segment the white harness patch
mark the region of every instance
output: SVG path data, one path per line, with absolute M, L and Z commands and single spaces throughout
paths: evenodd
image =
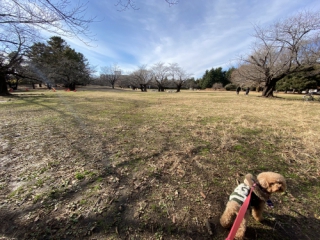
M 235 201 L 243 203 L 247 197 L 249 193 L 250 189 L 251 188 L 243 183 L 241 183 L 241 184 L 237 186 L 232 194 L 230 195 L 229 200 L 237 200 Z

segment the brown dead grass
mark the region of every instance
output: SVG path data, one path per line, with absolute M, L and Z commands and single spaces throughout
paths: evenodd
M 284 175 L 288 182 L 287 194 L 272 197 L 276 207 L 265 212 L 266 221 L 262 225 L 251 220 L 247 235 L 248 239 L 318 239 L 320 226 L 319 139 L 320 104 L 316 102 L 306 102 L 279 98 L 273 99 L 263 99 L 253 92 L 248 96 L 227 92 L 199 92 L 165 93 L 102 89 L 80 89 L 76 92 L 32 92 L 9 99 L 5 98 L 0 99 L 0 201 L 0 238 L 33 239 L 225 239 L 229 231 L 221 229 L 217 221 L 231 192 L 246 173 L 257 174 L 262 171 L 275 171 Z M 208 231 L 209 220 L 213 236 Z

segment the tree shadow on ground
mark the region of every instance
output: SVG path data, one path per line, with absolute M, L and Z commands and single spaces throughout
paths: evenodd
M 135 191 L 132 191 L 116 196 L 107 203 L 101 211 L 91 212 L 86 215 L 73 211 L 67 215 L 61 215 L 55 214 L 54 205 L 55 201 L 51 201 L 40 203 L 23 208 L 23 206 L 9 209 L 2 208 L 0 212 L 0 237 L 23 239 L 91 239 L 94 235 L 94 239 L 103 239 L 110 237 L 114 237 L 114 239 L 141 239 L 141 236 L 158 239 L 161 237 L 180 239 L 209 239 L 209 235 L 205 227 L 196 224 L 185 226 L 173 223 L 165 217 L 164 219 L 148 219 L 147 224 L 146 221 L 140 221 L 132 208 L 132 203 L 139 201 L 145 196 L 149 194 L 150 189 L 142 186 Z M 71 190 L 56 196 L 58 202 L 69 202 L 77 193 Z M 33 211 L 38 208 L 40 212 L 38 216 L 30 221 L 20 221 L 27 217 L 29 212 Z M 110 175 L 116 175 L 116 169 L 110 170 L 110 167 L 103 175 L 98 176 L 104 178 Z M 123 184 L 128 184 L 129 179 L 122 178 L 116 187 Z M 78 184 L 83 190 L 90 182 L 84 181 Z M 128 164 L 129 163 L 121 163 L 122 166 Z M 131 167 L 134 163 L 130 162 Z M 99 197 L 96 202 L 99 203 Z
M 202 223 L 197 222 L 196 217 L 200 218 L 208 210 L 198 201 L 191 201 L 188 196 L 181 200 L 181 205 L 192 206 L 195 210 L 188 221 L 173 221 L 168 214 L 155 203 L 154 207 L 153 216 L 148 214 L 147 219 L 143 219 L 146 215 L 139 215 L 137 209 L 140 202 L 144 202 L 152 194 L 157 194 L 157 188 L 150 184 L 155 178 L 162 186 L 175 185 L 177 180 L 168 170 L 171 166 L 164 167 L 162 172 L 154 172 L 148 175 L 144 175 L 139 179 L 140 183 L 136 185 L 132 172 L 127 175 L 120 173 L 127 167 L 131 169 L 148 167 L 138 156 L 132 156 L 127 160 L 125 160 L 113 165 L 108 157 L 108 152 L 102 147 L 108 144 L 102 137 L 96 136 L 96 142 L 101 143 L 101 150 L 103 158 L 95 159 L 95 153 L 87 151 L 90 147 L 81 145 L 81 140 L 87 139 L 89 134 L 93 136 L 95 132 L 88 129 L 84 134 L 82 129 L 78 127 L 77 131 L 81 132 L 77 142 L 68 147 L 75 150 L 87 166 L 100 169 L 99 174 L 90 179 L 77 182 L 73 187 L 65 188 L 61 191 L 49 192 L 50 198 L 42 202 L 32 203 L 24 203 L 14 206 L 7 207 L 5 202 L 0 209 L 0 237 L 23 239 L 162 239 L 223 239 L 227 237 L 228 231 L 221 227 L 217 218 L 211 219 L 212 236 L 208 232 L 207 227 Z M 271 214 L 262 225 L 250 220 L 245 239 L 318 239 L 320 226 L 318 219 L 303 217 L 294 217 L 287 215 Z M 207 170 L 202 166 L 198 166 L 199 162 L 191 161 L 191 157 L 187 157 L 187 162 L 185 168 L 185 177 L 180 180 L 190 180 L 192 175 L 197 176 L 194 187 L 195 191 L 192 197 L 198 196 L 200 180 L 212 178 L 212 169 Z M 87 194 L 85 190 L 92 188 L 99 178 L 106 179 L 110 178 L 119 179 L 114 182 L 106 183 L 99 194 L 94 195 L 95 199 L 91 204 L 90 211 L 80 211 L 81 204 L 77 203 L 73 206 L 78 196 Z M 216 188 L 213 194 L 207 194 L 207 201 L 218 206 L 214 209 L 216 216 L 220 214 L 224 205 L 218 203 L 223 199 L 227 200 L 227 194 L 216 185 L 211 188 Z M 169 142 L 153 155 L 148 154 L 147 158 L 152 159 L 170 151 Z M 58 202 L 70 205 L 71 211 L 64 212 L 54 207 Z M 58 112 L 61 117 L 67 118 L 66 112 L 58 110 L 50 106 L 33 102 L 54 111 Z M 70 116 L 69 123 L 81 126 L 82 120 Z M 60 132 L 58 127 L 52 126 L 54 132 Z M 31 212 L 36 212 L 37 216 L 30 216 Z M 54 166 L 52 172 L 58 170 Z M 201 149 L 194 152 L 195 156 Z M 145 210 L 141 206 L 141 213 Z M 191 191 L 190 185 L 186 188 Z M 109 196 L 103 199 L 104 194 Z M 308 228 L 305 234 L 304 227 Z M 113 138 L 108 140 L 113 142 Z M 217 179 L 221 178 L 220 174 Z
M 287 215 L 270 214 L 267 219 L 260 223 L 256 222 L 251 218 L 250 218 L 245 235 L 245 240 L 257 240 L 261 239 L 278 240 L 315 240 L 319 239 L 320 233 L 320 221 L 315 218 L 309 217 L 294 217 Z M 230 229 L 225 229 L 221 227 L 219 223 L 219 218 L 210 221 L 212 226 L 213 224 L 214 233 L 212 237 L 206 239 L 226 239 L 229 233 Z

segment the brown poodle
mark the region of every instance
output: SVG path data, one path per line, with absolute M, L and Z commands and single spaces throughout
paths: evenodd
M 234 221 L 239 210 L 245 199 L 248 195 L 253 184 L 256 183 L 256 186 L 253 191 L 251 196 L 249 209 L 247 211 L 244 217 L 236 234 L 235 239 L 243 239 L 245 234 L 248 219 L 251 208 L 252 212 L 252 216 L 259 222 L 263 220 L 262 215 L 264 209 L 267 201 L 269 200 L 271 194 L 277 192 L 284 192 L 286 189 L 286 183 L 285 178 L 281 175 L 277 173 L 271 172 L 262 172 L 256 178 L 251 174 L 247 174 L 245 177 L 244 182 L 239 185 L 230 196 L 224 212 L 220 219 L 220 223 L 224 228 L 228 228 L 232 227 Z

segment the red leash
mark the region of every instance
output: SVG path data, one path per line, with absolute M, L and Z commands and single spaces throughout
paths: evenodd
M 237 216 L 235 220 L 228 236 L 226 239 L 227 240 L 233 240 L 240 225 L 243 219 L 249 205 L 251 197 L 251 194 L 253 190 L 256 185 L 257 184 L 253 184 L 247 197 L 240 209 Z

